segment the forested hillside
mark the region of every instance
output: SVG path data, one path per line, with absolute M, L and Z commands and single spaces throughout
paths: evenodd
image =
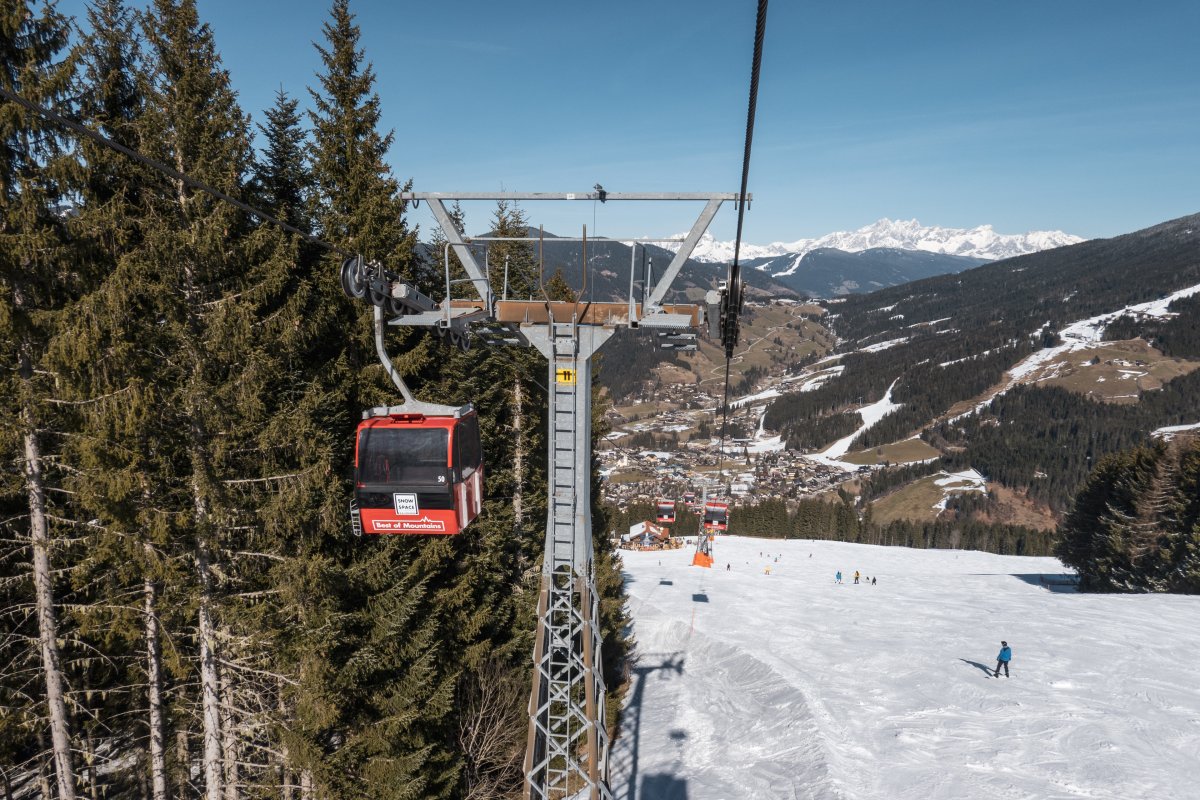
M 932 276 L 958 272 L 986 263 L 986 259 L 948 255 L 923 251 L 880 247 L 853 252 L 830 248 L 819 248 L 806 252 L 794 268 L 790 264 L 796 257 L 792 255 L 750 259 L 742 263 L 749 275 L 761 270 L 771 275 L 785 269 L 792 270 L 773 279 L 797 292 L 813 297 L 834 297 L 854 293 L 866 293 Z
M 952 466 L 972 466 L 1060 512 L 1066 510 L 1089 468 L 1104 454 L 1140 444 L 1155 427 L 1193 421 L 1200 412 L 1195 372 L 1167 381 L 1160 390 L 1134 390 L 1135 405 L 1115 405 L 1055 386 L 1013 386 L 975 414 L 935 424 L 957 406 L 960 415 L 966 402 L 1002 389 L 1006 372 L 1025 357 L 1059 342 L 1058 331 L 1068 323 L 1164 296 L 1200 282 L 1200 214 L 1124 236 L 1047 251 L 844 300 L 832 306 L 826 321 L 843 341 L 839 345 L 841 374 L 812 391 L 786 393 L 772 404 L 765 417 L 766 428 L 782 432 L 790 446 L 818 450 L 856 429 L 854 408 L 878 400 L 893 383 L 892 401 L 901 405 L 856 439 L 855 447 L 872 448 L 924 432 L 925 439 L 952 455 Z M 1170 357 L 1196 358 L 1200 305 L 1194 295 L 1171 302 L 1168 318 L 1119 318 L 1108 325 L 1106 339 L 1143 336 Z
M 396 366 L 426 401 L 476 404 L 480 411 L 487 483 L 479 522 L 455 538 L 351 537 L 348 522 L 354 429 L 363 408 L 396 401 L 373 348 L 369 311 L 345 298 L 337 285 L 339 257 L 89 140 L 78 140 L 22 107 L 0 104 L 0 579 L 0 762 L 6 798 L 177 798 L 500 798 L 520 791 L 538 570 L 545 516 L 545 363 L 531 350 L 439 352 L 430 336 L 402 330 L 388 335 Z M 143 15 L 118 0 L 96 0 L 83 21 L 79 48 L 68 48 L 71 22 L 50 7 L 20 1 L 0 4 L 0 80 L 4 87 L 323 239 L 377 260 L 435 293 L 386 155 L 405 151 L 381 125 L 375 79 L 346 0 L 336 0 L 323 31 L 312 31 L 321 59 L 309 115 L 284 91 L 256 125 L 239 106 L 212 35 L 192 0 L 155 0 Z M 621 581 L 605 536 L 597 536 L 596 566 L 610 711 L 618 707 L 627 650 Z M 516 246 L 509 280 L 526 290 L 534 278 L 535 255 Z M 512 232 L 527 224 L 516 209 L 500 205 L 489 225 Z
M 868 515 L 862 517 L 851 496 L 842 494 L 836 501 L 811 498 L 789 503 L 780 499 L 762 499 L 752 505 L 739 505 L 730 513 L 728 534 L 773 539 L 833 540 L 867 544 L 921 548 L 963 548 L 1003 554 L 1028 555 L 1050 555 L 1053 550 L 1053 532 L 1019 526 L 985 523 L 952 513 L 946 518 L 930 522 L 893 521 L 883 524 L 876 522 Z M 634 523 L 654 519 L 654 507 L 648 503 L 634 503 L 623 510 L 609 509 L 614 532 L 623 533 Z M 682 505 L 677 508 L 677 522 L 670 527 L 674 536 L 694 537 L 699 530 L 700 516 L 685 511 Z

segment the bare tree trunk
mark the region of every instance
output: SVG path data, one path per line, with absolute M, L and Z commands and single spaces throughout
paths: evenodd
M 96 758 L 94 736 L 90 726 L 84 725 L 85 762 L 87 773 L 87 783 L 90 800 L 100 800 L 98 780 L 95 763 Z
M 42 800 L 55 800 L 52 787 L 47 772 L 47 765 L 44 761 L 39 765 L 38 774 L 38 784 L 39 790 Z
M 279 782 L 281 787 L 281 800 L 293 800 L 295 792 L 290 767 L 290 756 L 288 747 L 285 740 L 280 746 Z M 290 720 L 287 704 L 284 695 L 284 683 L 281 678 L 278 683 L 278 708 L 281 725 L 286 727 Z
M 199 624 L 203 733 L 203 766 L 206 800 L 223 800 L 223 775 L 222 762 L 224 754 L 220 702 L 220 688 L 216 649 L 216 635 L 212 612 L 212 579 L 206 543 L 202 539 L 197 545 L 197 568 L 200 581 Z
M 462 776 L 465 800 L 485 800 L 491 798 L 512 796 L 522 783 L 527 720 L 523 695 L 524 679 L 504 670 L 497 660 L 484 663 L 479 672 L 469 677 L 460 694 L 458 702 L 461 711 L 458 732 L 458 743 L 465 760 Z
M 148 577 L 144 580 L 144 615 L 146 646 L 150 735 L 149 741 L 152 800 L 167 800 L 168 792 L 166 766 L 165 723 L 162 702 L 161 646 L 157 608 L 157 590 L 153 581 Z M 147 542 L 144 546 L 147 551 L 151 551 L 151 545 Z
M 147 779 L 145 764 L 143 760 L 144 754 L 139 753 L 137 758 L 136 773 L 138 793 L 137 797 L 141 800 L 151 800 L 149 783 Z
M 523 526 L 523 492 L 524 470 L 524 430 L 523 407 L 523 389 L 520 377 L 516 376 L 514 380 L 513 393 L 513 409 L 514 451 L 513 463 L 514 467 L 514 485 L 513 492 L 514 526 L 519 529 Z
M 191 775 L 191 762 L 188 739 L 188 734 L 185 726 L 179 725 L 176 731 L 176 755 L 179 769 L 178 792 L 178 800 L 189 800 L 189 786 Z
M 71 756 L 71 744 L 57 641 L 57 632 L 49 555 L 49 540 L 45 501 L 45 490 L 40 449 L 32 414 L 27 410 L 23 413 L 26 485 L 29 499 L 34 580 L 40 645 L 50 722 L 55 769 L 60 800 L 75 800 L 75 780 Z M 23 367 L 29 362 L 22 357 Z
M 238 742 L 232 717 L 234 705 L 233 693 L 229 673 L 226 673 L 220 684 L 222 703 L 222 717 L 224 776 L 224 794 L 225 800 L 238 800 L 240 784 Z
M 301 800 L 313 800 L 313 782 L 311 770 L 306 769 L 302 769 L 300 775 L 300 792 Z

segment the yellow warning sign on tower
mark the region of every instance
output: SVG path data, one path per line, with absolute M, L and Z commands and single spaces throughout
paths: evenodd
M 556 369 L 556 383 L 561 384 L 574 385 L 576 382 L 576 370 L 572 369 Z

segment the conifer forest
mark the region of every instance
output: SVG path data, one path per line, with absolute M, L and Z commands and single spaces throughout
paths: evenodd
M 545 514 L 545 363 L 532 350 L 449 352 L 424 333 L 390 334 L 396 366 L 423 399 L 478 407 L 486 462 L 486 503 L 478 521 L 459 537 L 351 537 L 348 522 L 354 428 L 362 409 L 396 400 L 373 350 L 369 310 L 348 300 L 337 285 L 340 256 L 10 102 L 0 104 L 0 622 L 0 781 L 5 797 L 168 800 L 502 797 L 520 789 L 538 572 Z M 0 2 L 0 81 L 3 87 L 327 242 L 378 259 L 419 285 L 441 266 L 423 263 L 399 193 L 407 184 L 384 161 L 393 135 L 382 128 L 374 75 L 347 0 L 336 0 L 317 42 L 323 68 L 310 84 L 311 114 L 286 93 L 257 121 L 240 109 L 210 29 L 191 0 L 156 0 L 139 12 L 119 0 L 98 0 L 75 22 L 44 3 Z M 595 537 L 610 718 L 614 723 L 626 653 L 622 585 L 605 537 Z M 522 209 L 501 203 L 487 223 L 501 235 L 525 228 Z M 530 278 L 534 254 L 512 244 L 513 283 Z

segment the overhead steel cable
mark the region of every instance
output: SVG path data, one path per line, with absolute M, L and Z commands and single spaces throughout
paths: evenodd
M 729 397 L 729 380 L 731 360 L 738 339 L 739 321 L 743 299 L 739 261 L 746 201 L 751 153 L 768 4 L 768 0 L 759 0 L 758 6 L 748 105 L 734 254 L 722 306 L 721 335 L 726 356 L 724 397 L 721 432 L 719 448 L 720 470 L 723 471 L 724 444 L 728 425 Z
M 3 97 L 80 135 L 95 141 L 189 186 L 213 196 L 286 231 L 297 235 L 309 242 L 347 257 L 352 257 L 356 254 L 329 243 L 262 210 L 229 195 L 204 182 L 189 176 L 157 160 L 144 155 L 52 110 L 18 95 L 0 85 L 0 93 Z

